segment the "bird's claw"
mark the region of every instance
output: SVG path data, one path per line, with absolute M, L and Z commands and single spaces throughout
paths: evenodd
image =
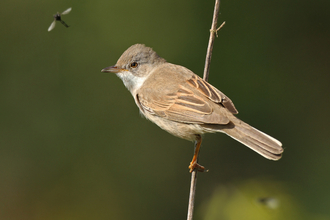
M 188 168 L 190 169 L 190 173 L 192 173 L 195 169 L 199 172 L 208 172 L 208 170 L 205 170 L 204 166 L 199 165 L 196 161 L 192 162 L 191 162 Z

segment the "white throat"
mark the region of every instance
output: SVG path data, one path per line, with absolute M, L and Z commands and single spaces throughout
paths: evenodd
M 127 71 L 123 72 L 120 72 L 116 74 L 119 78 L 121 78 L 125 86 L 131 93 L 134 96 L 137 90 L 142 86 L 146 79 L 148 75 L 141 77 L 133 75 L 131 72 Z

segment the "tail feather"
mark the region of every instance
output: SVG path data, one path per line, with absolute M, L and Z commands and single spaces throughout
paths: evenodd
M 247 124 L 235 117 L 236 118 L 232 118 L 230 123 L 226 125 L 203 125 L 206 129 L 210 129 L 220 131 L 218 132 L 223 132 L 231 137 L 236 140 L 240 142 L 261 155 L 268 159 L 273 160 L 279 160 L 281 157 L 283 152 L 282 143 L 270 136 L 258 130 Z

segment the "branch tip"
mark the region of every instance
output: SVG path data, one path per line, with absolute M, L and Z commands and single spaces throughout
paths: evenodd
M 210 29 L 211 34 L 212 33 L 215 33 L 216 35 L 216 37 L 218 37 L 218 33 L 217 33 L 225 24 L 225 20 L 216 30 L 212 29 Z

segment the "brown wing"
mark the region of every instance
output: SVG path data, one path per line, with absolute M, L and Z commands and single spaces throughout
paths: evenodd
M 224 107 L 228 109 L 231 113 L 236 114 L 238 113 L 232 101 L 225 95 L 217 89 L 196 75 L 193 75 L 193 77 L 187 81 L 191 86 L 197 88 L 199 92 L 205 96 L 212 101 L 216 103 L 222 104 Z
M 195 76 L 192 78 L 185 83 L 181 83 L 177 89 L 170 91 L 172 92 L 161 96 L 153 95 L 159 93 L 160 87 L 157 92 L 153 91 L 154 88 L 150 88 L 142 94 L 144 95 L 138 93 L 136 99 L 138 104 L 144 112 L 166 118 L 173 121 L 188 123 L 197 123 L 202 124 L 206 123 L 215 124 L 226 124 L 230 122 L 227 116 L 228 112 L 225 108 L 228 103 L 231 104 L 230 98 L 224 106 L 223 101 L 227 97 L 221 93 L 212 86 L 201 79 L 200 80 Z M 233 105 L 228 105 L 236 114 L 237 112 Z M 219 106 L 219 104 L 223 104 L 223 106 Z

